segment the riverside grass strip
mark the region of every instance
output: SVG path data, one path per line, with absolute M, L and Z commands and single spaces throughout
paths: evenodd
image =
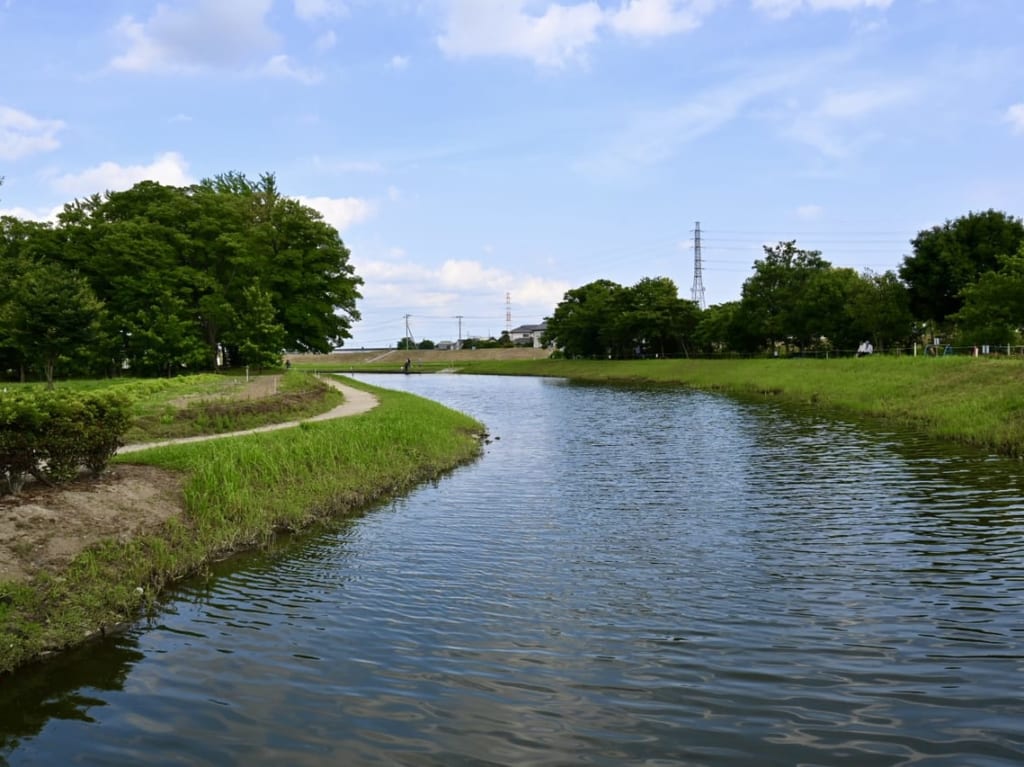
M 185 513 L 165 525 L 162 533 L 124 541 L 107 541 L 84 551 L 61 573 L 42 573 L 30 583 L 0 583 L 0 672 L 7 672 L 48 653 L 77 645 L 91 636 L 135 620 L 146 607 L 154 604 L 167 585 L 234 551 L 267 544 L 277 532 L 306 528 L 339 516 L 362 512 L 375 502 L 400 493 L 474 459 L 479 454 L 484 427 L 474 419 L 414 395 L 377 389 L 349 380 L 350 385 L 375 392 L 379 406 L 361 415 L 300 425 L 292 429 L 214 441 L 162 447 L 116 458 L 115 462 L 142 463 L 183 473 Z
M 676 385 L 746 397 L 770 397 L 776 401 L 809 404 L 838 416 L 878 419 L 904 424 L 933 437 L 975 446 L 1009 456 L 1024 457 L 1024 360 L 1001 357 L 875 357 L 834 359 L 664 360 L 598 361 L 572 360 L 489 361 L 458 363 L 460 373 L 555 376 L 579 381 Z

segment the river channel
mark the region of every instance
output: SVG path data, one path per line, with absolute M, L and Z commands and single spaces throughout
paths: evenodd
M 235 559 L 175 591 L 160 614 L 119 635 L 0 683 L 0 762 L 17 765 L 914 765 L 970 767 L 1024 764 L 1024 493 L 1019 462 L 946 446 L 910 434 L 848 424 L 763 403 L 682 390 L 581 386 L 558 380 L 441 375 L 362 376 L 360 380 L 415 392 L 480 418 L 493 436 L 480 460 L 327 533 L 287 541 L 271 552 Z

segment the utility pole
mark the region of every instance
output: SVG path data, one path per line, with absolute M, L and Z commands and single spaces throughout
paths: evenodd
M 405 347 L 408 352 L 410 346 L 411 336 L 409 322 L 411 315 L 407 314 L 404 315 L 405 325 Z
M 702 262 L 700 221 L 695 222 L 694 239 L 694 278 L 691 292 L 692 300 L 701 310 L 706 309 L 705 296 L 705 290 L 702 279 Z
M 510 292 L 506 292 L 506 311 L 505 330 L 509 336 L 512 328 L 511 323 L 511 299 Z
M 458 321 L 458 337 L 457 344 L 456 348 L 461 349 L 462 331 L 462 325 L 463 315 L 457 315 L 456 318 Z

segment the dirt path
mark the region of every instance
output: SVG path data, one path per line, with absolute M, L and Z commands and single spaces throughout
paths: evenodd
M 21 496 L 0 496 L 0 581 L 26 581 L 39 571 L 54 571 L 65 565 L 86 547 L 104 539 L 127 540 L 133 537 L 156 531 L 165 520 L 183 513 L 181 478 L 173 473 L 142 465 L 114 464 L 100 480 L 84 479 L 58 487 L 33 486 L 26 488 Z M 324 377 L 324 381 L 345 393 L 345 402 L 333 409 L 304 421 L 318 421 L 365 413 L 379 403 L 374 395 L 344 384 L 332 377 Z M 123 454 L 169 444 L 194 442 L 295 427 L 299 420 L 237 432 L 125 446 L 117 452 Z
M 371 394 L 342 383 L 334 377 L 324 377 L 323 381 L 341 391 L 345 397 L 345 401 L 340 405 L 324 413 L 302 420 L 309 421 L 319 421 L 360 414 L 369 411 L 378 404 L 377 398 Z M 290 421 L 282 423 L 272 424 L 247 430 L 213 435 L 206 435 L 149 443 L 143 443 L 124 446 L 117 451 L 120 455 L 160 446 L 198 442 L 297 427 L 301 421 Z

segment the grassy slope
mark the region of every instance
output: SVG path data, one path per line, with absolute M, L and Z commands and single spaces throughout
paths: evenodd
M 545 360 L 522 362 L 484 362 L 459 365 L 463 372 L 490 374 L 557 376 L 590 381 L 673 384 L 740 395 L 768 395 L 778 400 L 810 403 L 839 415 L 879 418 L 904 423 L 936 437 L 977 445 L 1006 455 L 1024 456 L 1024 362 L 1002 358 L 950 357 L 946 358 L 880 357 L 809 361 L 804 359 L 593 361 Z
M 72 646 L 97 629 L 133 619 L 170 581 L 197 570 L 217 555 L 267 541 L 276 531 L 301 528 L 333 516 L 358 512 L 376 500 L 408 489 L 474 458 L 479 452 L 480 423 L 428 400 L 404 393 L 374 390 L 381 404 L 363 415 L 314 423 L 279 432 L 155 449 L 117 459 L 124 462 L 145 463 L 185 473 L 186 517 L 168 524 L 163 534 L 97 546 L 79 555 L 63 573 L 40 576 L 32 584 L 0 584 L 0 671 L 8 671 L 50 650 Z

